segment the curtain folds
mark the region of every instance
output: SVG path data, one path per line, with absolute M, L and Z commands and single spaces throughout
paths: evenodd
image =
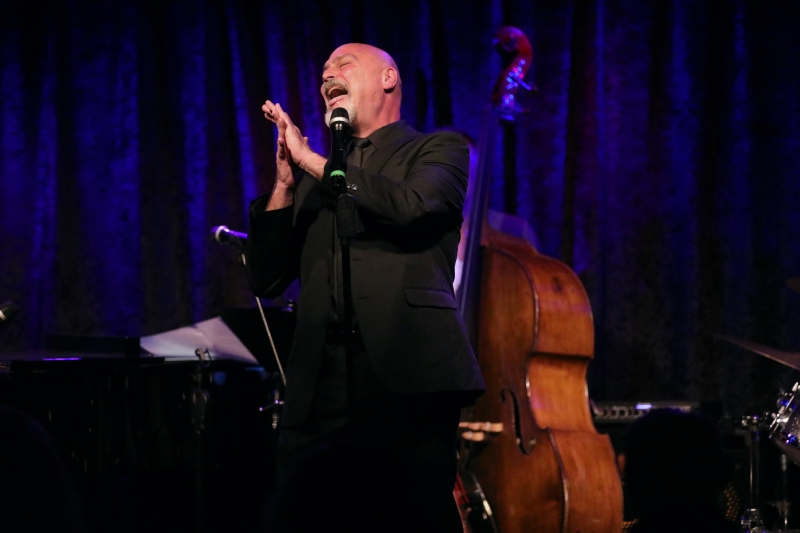
M 511 210 L 531 222 L 544 253 L 568 262 L 584 281 L 592 303 L 597 335 L 596 358 L 589 371 L 590 394 L 596 399 L 662 400 L 667 399 L 720 400 L 729 413 L 740 414 L 768 410 L 780 386 L 791 385 L 797 373 L 716 340 L 714 333 L 740 336 L 787 349 L 800 349 L 800 296 L 785 287 L 786 279 L 800 275 L 800 70 L 797 63 L 799 5 L 712 0 L 547 2 L 530 0 L 414 0 L 397 4 L 346 0 L 292 4 L 243 0 L 172 1 L 95 0 L 87 2 L 0 3 L 0 300 L 12 299 L 23 312 L 0 331 L 0 351 L 38 348 L 46 333 L 140 335 L 171 329 L 213 316 L 226 307 L 250 306 L 252 300 L 236 252 L 211 242 L 207 231 L 216 224 L 246 231 L 248 201 L 270 189 L 274 176 L 274 131 L 259 112 L 265 98 L 280 101 L 318 152 L 328 152 L 319 89 L 321 66 L 336 45 L 361 40 L 388 50 L 403 74 L 403 117 L 421 131 L 451 127 L 479 139 L 481 109 L 501 66 L 490 41 L 501 24 L 520 26 L 534 44 L 534 65 L 527 79 L 540 90 L 522 101 L 531 111 L 513 125 L 516 150 L 496 157 L 491 207 Z M 513 157 L 517 176 L 503 178 L 502 163 Z

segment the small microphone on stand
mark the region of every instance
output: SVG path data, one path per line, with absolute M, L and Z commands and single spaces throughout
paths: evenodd
M 218 243 L 231 245 L 242 251 L 244 250 L 248 236 L 247 234 L 231 230 L 225 225 L 216 226 L 211 229 L 212 238 Z
M 0 324 L 8 322 L 19 310 L 17 306 L 10 301 L 6 301 L 0 305 Z

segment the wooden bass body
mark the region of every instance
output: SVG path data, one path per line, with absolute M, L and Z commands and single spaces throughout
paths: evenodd
M 596 433 L 590 414 L 585 377 L 588 363 L 593 355 L 593 321 L 587 294 L 575 273 L 565 264 L 539 253 L 526 240 L 483 227 L 483 252 L 477 353 L 488 389 L 472 410 L 470 420 L 494 423 L 502 431 L 482 433 L 481 439 L 467 440 L 466 465 L 479 483 L 492 510 L 497 528 L 501 533 L 548 533 L 552 532 L 619 533 L 622 527 L 622 489 L 609 436 Z

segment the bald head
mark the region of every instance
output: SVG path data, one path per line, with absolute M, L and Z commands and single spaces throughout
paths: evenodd
M 366 137 L 378 128 L 400 119 L 401 89 L 401 79 L 396 63 L 388 53 L 374 46 L 358 43 L 351 43 L 339 47 L 333 52 L 323 68 L 321 92 L 326 103 L 326 123 L 334 107 L 342 107 L 348 110 L 355 136 Z

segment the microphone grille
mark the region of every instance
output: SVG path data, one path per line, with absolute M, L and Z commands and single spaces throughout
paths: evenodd
M 224 225 L 219 225 L 221 226 L 216 226 L 211 228 L 211 236 L 215 241 L 220 243 L 224 243 L 224 238 L 220 235 L 226 233 L 229 231 L 228 227 Z
M 336 122 L 340 121 L 345 122 L 349 124 L 350 123 L 349 114 L 347 110 L 343 108 L 339 107 L 333 110 L 331 114 L 331 122 Z
M 17 306 L 10 301 L 6 301 L 0 305 L 0 323 L 8 321 L 10 318 L 16 314 L 18 310 Z

